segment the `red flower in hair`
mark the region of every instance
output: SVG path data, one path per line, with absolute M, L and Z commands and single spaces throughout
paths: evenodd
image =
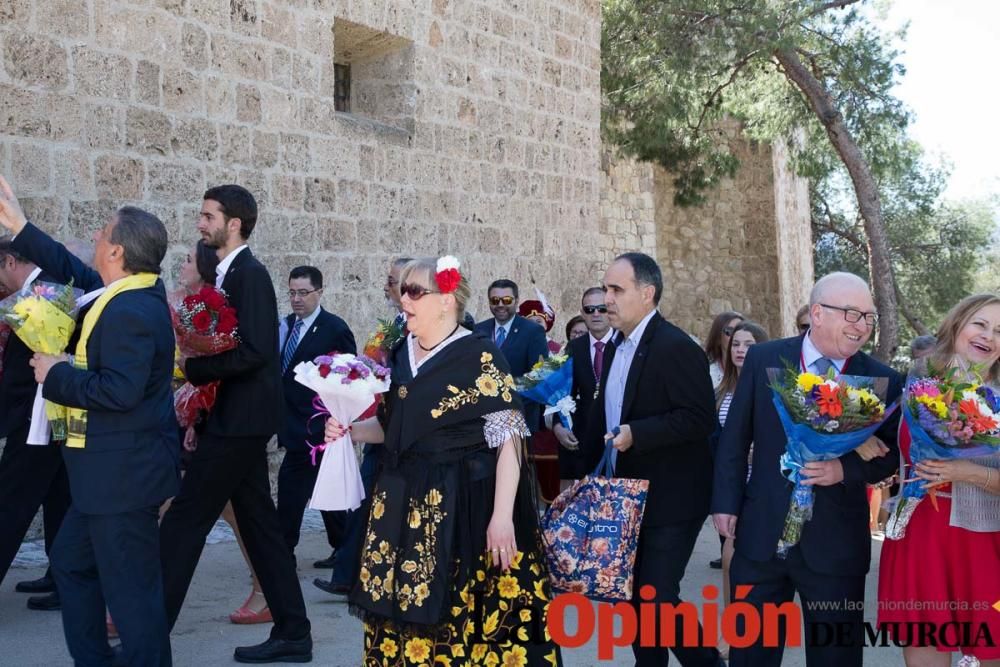
M 461 279 L 461 275 L 457 269 L 449 268 L 436 274 L 436 282 L 441 293 L 445 294 L 455 291 L 460 283 Z
M 210 313 L 204 310 L 203 310 L 193 315 L 192 320 L 192 326 L 200 333 L 204 333 L 208 332 L 212 324 L 212 317 Z

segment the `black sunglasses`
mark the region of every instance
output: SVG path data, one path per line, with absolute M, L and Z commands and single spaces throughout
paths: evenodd
M 426 295 L 436 293 L 435 291 L 427 289 L 420 285 L 414 284 L 402 283 L 400 287 L 401 296 L 404 295 L 408 297 L 413 301 L 417 301 Z
M 494 306 L 500 305 L 501 303 L 506 306 L 509 306 L 513 304 L 515 299 L 513 296 L 505 296 L 499 297 L 493 296 L 495 297 L 489 297 L 489 303 Z
M 597 312 L 604 314 L 608 312 L 607 306 L 603 304 L 599 305 L 591 305 L 583 306 L 583 312 L 588 315 Z

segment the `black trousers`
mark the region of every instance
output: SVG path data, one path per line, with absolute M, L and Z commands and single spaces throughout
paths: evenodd
M 292 554 L 283 540 L 276 510 L 270 494 L 266 451 L 267 437 L 249 438 L 222 438 L 207 434 L 201 436 L 198 447 L 183 479 L 180 491 L 161 522 L 161 558 L 163 565 L 164 594 L 169 626 L 174 627 L 208 534 L 218 518 L 227 501 L 231 500 L 235 516 L 248 554 L 275 622 L 271 634 L 273 638 L 296 640 L 309 636 L 310 628 Z
M 278 491 L 277 510 L 285 543 L 293 553 L 299 541 L 302 521 L 308 502 L 312 495 L 323 454 L 317 456 L 317 465 L 313 465 L 309 451 L 287 449 L 278 474 Z M 330 512 L 321 512 L 331 549 L 338 549 L 342 543 L 347 517 L 345 512 Z
M 739 599 L 755 606 L 763 618 L 762 608 L 765 603 L 779 604 L 792 601 L 797 591 L 801 600 L 805 632 L 803 639 L 806 649 L 806 664 L 810 667 L 860 667 L 862 663 L 864 630 L 863 626 L 864 576 L 835 576 L 812 571 L 805 562 L 798 547 L 793 547 L 785 559 L 774 558 L 765 562 L 754 561 L 740 555 L 738 542 L 730 571 L 731 590 L 735 592 L 738 585 L 753 585 L 749 595 Z M 779 628 L 778 647 L 764 647 L 762 640 L 746 649 L 731 648 L 729 664 L 733 667 L 776 667 L 781 664 L 786 633 L 783 622 Z M 839 628 L 847 640 L 841 645 L 833 640 Z
M 117 627 L 122 644 L 124 664 L 136 667 L 170 667 L 171 652 L 167 622 L 163 601 L 162 579 L 159 557 L 158 506 L 151 506 L 128 512 L 104 515 L 83 514 L 74 507 L 69 509 L 58 535 L 52 557 L 52 569 L 61 598 L 64 633 L 69 651 L 77 667 L 111 667 L 112 655 L 108 642 L 105 619 L 105 605 L 109 609 Z
M 34 446 L 26 444 L 28 424 L 8 435 L 0 462 L 0 583 L 4 579 L 39 507 L 43 508 L 45 551 L 50 555 L 52 546 L 70 503 L 69 483 L 62 457 L 61 445 Z
M 680 584 L 704 521 L 699 519 L 661 526 L 641 528 L 633 588 L 633 602 L 639 615 L 639 603 L 644 601 L 638 596 L 642 586 L 650 585 L 655 588 L 656 594 L 652 602 L 658 605 L 662 603 L 680 604 Z M 672 651 L 682 667 L 715 667 L 722 664 L 717 649 L 709 647 L 640 647 L 638 635 L 632 649 L 638 667 L 664 667 L 669 664 L 669 655 Z M 679 645 L 684 636 L 683 623 L 679 615 L 675 635 Z M 702 629 L 699 623 L 698 630 L 699 644 L 703 643 L 702 639 Z M 660 619 L 657 613 L 656 620 L 657 636 L 659 636 Z

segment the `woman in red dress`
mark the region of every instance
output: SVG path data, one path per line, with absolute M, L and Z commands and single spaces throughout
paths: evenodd
M 929 460 L 916 465 L 916 476 L 936 487 L 937 510 L 929 500 L 919 502 L 906 528 L 904 538 L 883 542 L 879 576 L 879 624 L 884 624 L 900 643 L 913 642 L 903 650 L 907 667 L 950 667 L 952 651 L 958 650 L 985 665 L 1000 666 L 1000 613 L 992 607 L 1000 598 L 1000 453 L 977 459 Z M 1000 382 L 1000 296 L 978 295 L 966 298 L 950 310 L 938 332 L 938 343 L 929 360 L 937 367 L 964 365 L 981 367 L 984 381 L 994 386 Z M 919 645 L 918 623 L 931 623 L 937 634 L 937 645 Z M 899 443 L 905 466 L 909 466 L 910 432 L 901 420 Z M 996 646 L 987 646 L 987 633 Z M 965 638 L 965 623 L 971 638 Z

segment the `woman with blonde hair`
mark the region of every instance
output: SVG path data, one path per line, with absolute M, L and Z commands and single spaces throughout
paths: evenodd
M 944 667 L 952 664 L 950 653 L 958 648 L 968 656 L 960 664 L 1000 666 L 1000 649 L 995 642 L 1000 636 L 1000 615 L 992 606 L 1000 597 L 1000 451 L 975 459 L 925 460 L 916 465 L 917 482 L 936 487 L 936 503 L 920 502 L 912 514 L 903 537 L 883 543 L 879 576 L 879 623 L 887 626 L 899 640 L 913 640 L 903 651 L 907 667 Z M 928 368 L 953 368 L 977 370 L 983 382 L 1000 392 L 1000 296 L 981 293 L 964 299 L 950 310 L 937 332 L 938 343 L 929 357 Z M 901 421 L 899 442 L 904 472 L 911 463 L 909 456 L 911 437 L 905 421 Z M 939 629 L 941 641 L 919 645 L 917 629 L 925 624 Z M 984 627 L 995 640 L 988 646 L 982 644 Z M 944 636 L 946 628 L 970 628 L 970 633 L 954 632 Z M 969 647 L 963 634 L 980 641 Z

